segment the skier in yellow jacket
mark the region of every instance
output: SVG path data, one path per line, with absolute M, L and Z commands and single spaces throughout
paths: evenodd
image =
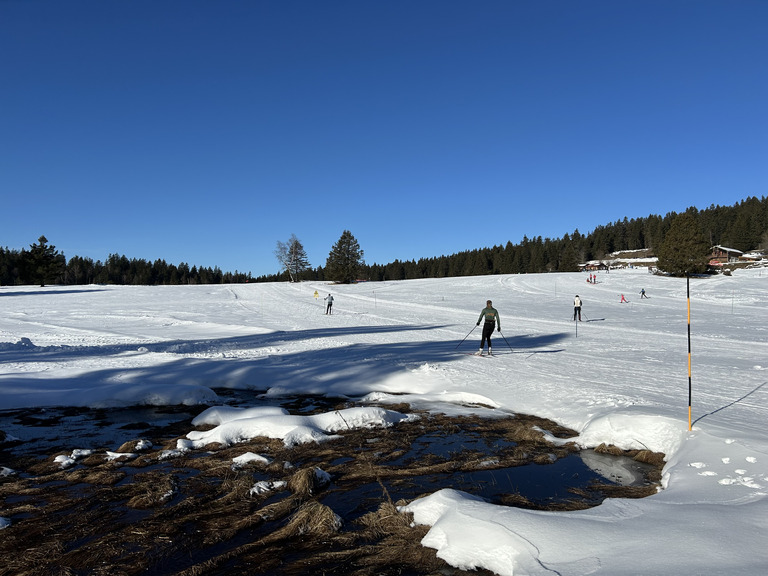
M 485 307 L 481 312 L 477 322 L 478 327 L 483 319 L 485 320 L 482 333 L 481 345 L 476 355 L 482 355 L 486 340 L 488 344 L 488 355 L 492 355 L 492 349 L 491 336 L 496 326 L 499 332 L 501 331 L 499 312 L 492 306 L 492 301 L 488 300 Z

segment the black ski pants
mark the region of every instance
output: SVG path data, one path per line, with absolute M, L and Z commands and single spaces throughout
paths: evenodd
M 495 322 L 485 322 L 483 326 L 482 337 L 480 347 L 482 349 L 487 341 L 489 349 L 492 347 L 491 341 L 491 337 L 495 328 Z

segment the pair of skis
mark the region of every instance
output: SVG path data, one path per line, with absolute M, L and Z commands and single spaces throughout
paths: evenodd
M 477 324 L 458 344 L 455 349 L 457 350 L 471 334 L 477 326 Z M 499 328 L 499 333 L 506 343 L 510 350 L 512 350 L 512 348 L 507 341 L 500 329 Z M 479 356 L 483 356 L 482 354 L 474 353 L 465 353 L 468 355 Z M 490 357 L 495 356 L 490 353 L 483 357 Z

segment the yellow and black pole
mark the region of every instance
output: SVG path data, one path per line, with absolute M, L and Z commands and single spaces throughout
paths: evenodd
M 688 430 L 692 430 L 691 415 L 692 393 L 691 368 L 691 334 L 690 295 L 690 288 L 689 275 L 686 273 L 687 297 L 687 321 L 688 343 Z

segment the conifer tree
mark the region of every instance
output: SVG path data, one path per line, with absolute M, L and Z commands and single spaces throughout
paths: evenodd
M 693 214 L 686 212 L 675 217 L 671 224 L 670 228 L 657 252 L 658 262 L 658 268 L 675 276 L 684 276 L 688 274 L 705 272 L 707 268 L 708 255 L 710 247 Z
M 38 238 L 38 243 L 30 245 L 30 250 L 27 256 L 27 271 L 29 279 L 43 287 L 48 283 L 54 281 L 63 272 L 66 263 L 65 258 L 53 245 L 48 245 L 48 240 L 44 235 Z
M 363 258 L 364 252 L 360 247 L 358 242 L 349 230 L 344 230 L 340 238 L 334 246 L 329 254 L 326 264 L 326 278 L 334 281 L 338 283 L 343 283 L 347 284 L 355 282 L 358 276 L 360 270 L 365 264 Z
M 561 253 L 558 271 L 565 272 L 577 272 L 579 269 L 579 264 L 577 255 L 573 243 L 568 240 L 568 235 L 566 235 L 566 241 Z

